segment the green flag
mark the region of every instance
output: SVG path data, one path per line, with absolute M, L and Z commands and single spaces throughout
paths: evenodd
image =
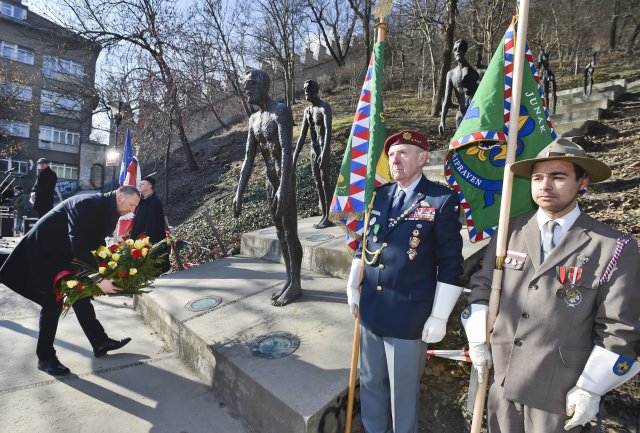
M 457 191 L 466 217 L 470 240 L 474 242 L 492 235 L 498 222 L 507 145 L 507 137 L 511 103 L 513 65 L 517 22 L 515 17 L 496 51 L 459 127 L 453 136 L 445 162 L 445 175 L 449 184 Z M 519 113 L 516 161 L 535 157 L 542 149 L 556 138 L 547 110 L 532 54 L 527 46 L 523 69 L 521 102 Z M 511 218 L 533 211 L 534 207 L 530 194 L 530 180 L 514 176 Z

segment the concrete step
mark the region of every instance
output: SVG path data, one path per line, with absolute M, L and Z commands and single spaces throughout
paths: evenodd
M 608 100 L 616 101 L 625 91 L 625 89 L 619 86 L 615 89 L 598 92 L 594 92 L 589 96 L 584 96 L 580 93 L 571 94 L 557 97 L 557 105 L 570 105 L 577 104 L 589 101 L 600 101 L 610 99 Z
M 625 89 L 628 83 L 626 79 L 617 79 L 599 83 L 594 83 L 592 87 L 592 93 L 601 93 L 610 90 L 617 90 L 617 88 Z M 571 95 L 575 95 L 577 94 L 582 95 L 583 91 L 583 87 L 576 87 L 578 88 L 565 89 L 557 92 L 556 94 L 558 97 L 562 96 Z
M 564 123 L 554 123 L 554 128 L 558 137 L 578 137 L 588 135 L 592 133 L 601 123 L 597 121 L 593 120 L 583 120 L 579 121 Z
M 312 227 L 314 223 L 319 222 L 320 216 L 298 220 L 298 233 L 303 249 L 303 257 L 302 266 L 304 270 L 346 279 L 349 273 L 352 257 L 345 245 L 345 232 L 337 226 L 319 230 Z M 241 242 L 241 254 L 248 256 L 283 263 L 280 246 L 276 234 L 275 227 L 243 234 Z M 480 259 L 482 250 L 488 241 L 470 243 L 467 228 L 463 227 L 461 234 L 464 242 L 463 247 L 463 255 L 465 259 L 464 270 L 468 272 Z
M 566 123 L 578 121 L 593 120 L 600 120 L 604 111 L 603 109 L 599 108 L 591 109 L 577 110 L 573 110 L 568 112 L 551 115 L 552 124 L 556 125 L 556 123 Z
M 442 183 L 447 184 L 446 179 L 444 175 L 444 162 L 446 157 L 447 151 L 445 150 L 439 150 L 435 151 L 430 151 L 430 158 L 426 165 L 423 168 L 423 174 L 430 180 Z
M 640 80 L 634 80 L 636 81 L 629 82 L 626 87 L 627 92 L 639 92 L 640 90 Z
M 344 280 L 307 272 L 302 275 L 303 297 L 286 307 L 271 307 L 271 293 L 282 288 L 286 279 L 285 267 L 281 264 L 246 256 L 235 256 L 205 264 L 159 278 L 155 283 L 152 293 L 135 298 L 135 306 L 147 324 L 162 336 L 168 346 L 180 355 L 234 412 L 239 414 L 252 431 L 263 433 L 340 433 L 344 431 L 345 403 L 349 376 L 354 323 L 347 305 Z M 264 341 L 265 336 L 274 333 L 293 338 L 292 353 L 285 357 L 273 359 L 258 355 L 257 348 L 268 346 Z M 198 305 L 206 309 L 192 312 Z M 354 419 L 354 426 L 360 426 L 359 419 Z
M 556 111 L 556 115 L 574 111 L 590 110 L 594 109 L 598 109 L 607 110 L 613 105 L 613 101 L 606 99 L 590 101 L 572 104 L 558 105 Z

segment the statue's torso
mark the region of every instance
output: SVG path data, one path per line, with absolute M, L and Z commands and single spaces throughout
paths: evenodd
M 476 91 L 478 86 L 479 76 L 477 72 L 470 66 L 458 66 L 452 70 L 451 79 L 461 112 L 465 113 L 468 106 Z
M 305 115 L 310 127 L 310 131 L 312 146 L 314 151 L 319 151 L 324 144 L 324 139 L 326 131 L 325 128 L 325 118 L 326 114 L 323 107 L 311 105 L 305 109 Z

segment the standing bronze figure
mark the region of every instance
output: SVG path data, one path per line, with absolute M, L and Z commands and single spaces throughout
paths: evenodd
M 282 290 L 272 293 L 273 306 L 284 306 L 301 296 L 301 276 L 302 248 L 297 232 L 296 178 L 292 152 L 292 137 L 293 121 L 291 112 L 286 105 L 273 101 L 269 96 L 270 78 L 265 71 L 253 69 L 246 72 L 244 78 L 244 85 L 249 103 L 258 107 L 258 111 L 252 114 L 249 120 L 249 124 L 245 158 L 242 167 L 236 195 L 233 201 L 233 212 L 236 219 L 241 213 L 242 198 L 250 176 L 257 152 L 261 152 L 266 168 L 267 180 L 266 185 L 269 210 L 277 232 L 286 268 L 287 280 Z
M 592 52 L 592 59 L 590 63 L 586 66 L 583 72 L 583 96 L 590 96 L 592 92 L 592 88 L 594 80 L 593 78 L 595 70 L 596 64 L 596 59 L 597 51 Z
M 543 84 L 544 97 L 548 108 L 551 112 L 551 114 L 556 114 L 556 107 L 557 103 L 556 92 L 556 85 L 555 74 L 550 70 L 549 55 L 543 48 L 538 58 L 538 68 Z
M 474 95 L 477 89 L 480 77 L 476 70 L 469 64 L 465 57 L 468 47 L 467 41 L 462 40 L 457 40 L 454 44 L 453 52 L 458 65 L 447 73 L 445 93 L 442 103 L 441 120 L 438 130 L 440 135 L 444 134 L 447 113 L 450 107 L 455 107 L 451 100 L 452 92 L 455 92 L 458 103 L 458 110 L 456 116 L 456 128 L 459 126 Z
M 294 168 L 309 131 L 311 136 L 311 164 L 318 194 L 320 207 L 322 215 L 320 222 L 313 227 L 321 229 L 335 225 L 329 219 L 330 204 L 334 188 L 330 174 L 331 141 L 332 125 L 332 112 L 330 104 L 319 98 L 319 84 L 313 80 L 307 80 L 304 84 L 305 99 L 312 104 L 304 109 L 303 122 L 300 135 L 294 153 Z

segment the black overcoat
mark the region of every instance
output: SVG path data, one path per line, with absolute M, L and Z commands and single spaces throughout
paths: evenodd
M 156 243 L 166 238 L 164 212 L 162 204 L 155 192 L 140 201 L 133 223 L 131 231 L 131 238 L 136 238 L 141 234 L 146 234 L 150 239 L 151 243 Z
M 101 245 L 105 245 L 105 238 L 113 232 L 119 217 L 116 202 L 116 191 L 105 194 L 78 195 L 65 200 L 59 204 L 50 212 L 40 219 L 22 239 L 0 269 L 0 281 L 14 291 L 30 299 L 38 298 L 37 293 L 53 292 L 53 281 L 56 274 L 62 270 L 72 268 L 72 259 L 76 258 L 87 263 L 96 263 L 91 252 Z
M 57 181 L 57 177 L 54 171 L 47 167 L 39 172 L 37 179 L 31 191 L 35 192 L 36 196 L 33 207 L 41 216 L 53 208 L 54 194 Z

